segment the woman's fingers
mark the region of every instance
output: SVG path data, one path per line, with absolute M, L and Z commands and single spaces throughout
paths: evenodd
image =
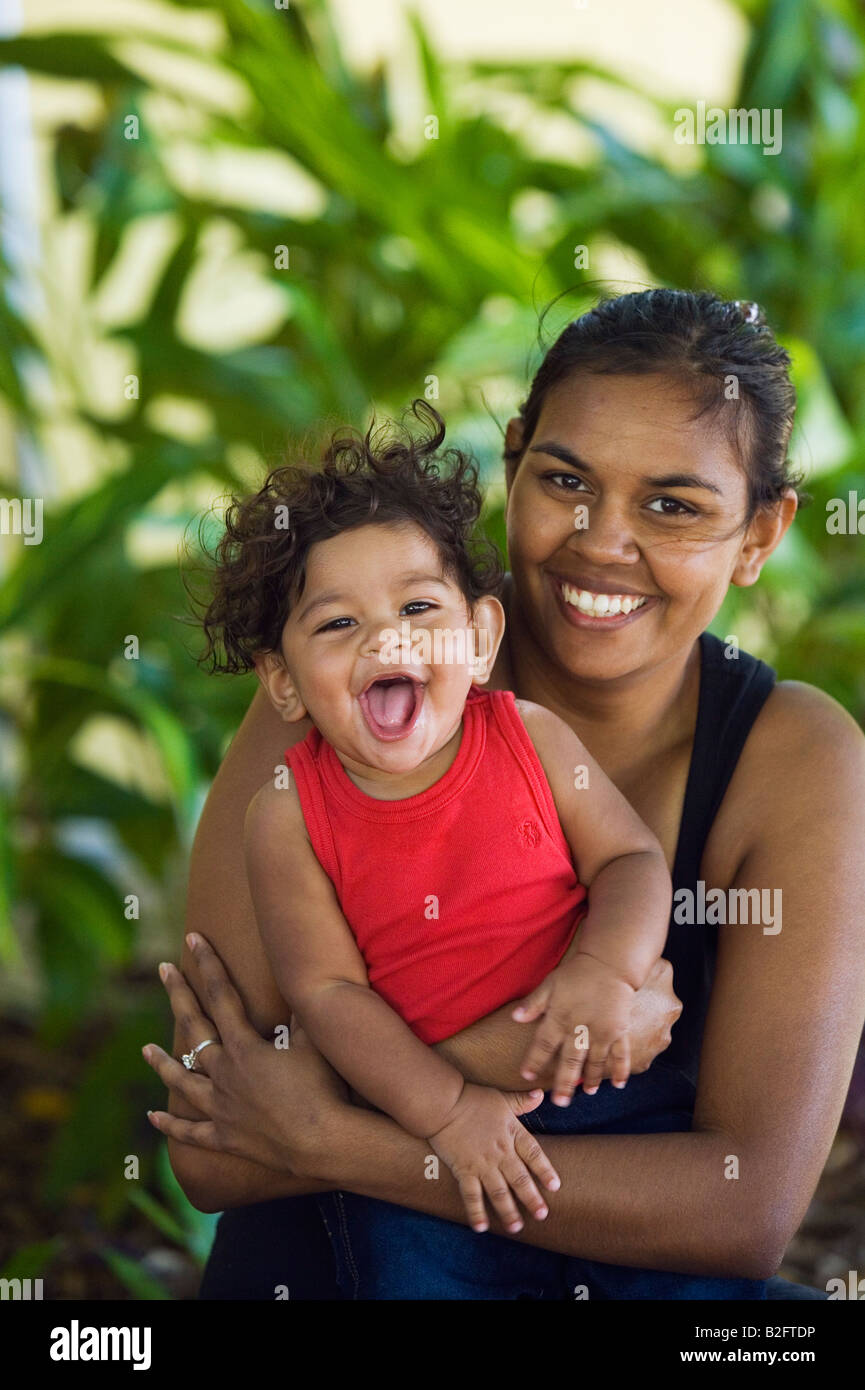
M 187 936 L 187 944 L 192 952 L 201 989 L 202 1002 L 206 1006 L 223 1042 L 246 1033 L 252 1033 L 258 1038 L 250 1023 L 240 997 L 230 979 L 220 958 L 206 939 L 196 932 Z
M 162 1134 L 181 1143 L 218 1151 L 222 1151 L 216 1139 L 216 1132 L 214 1122 L 207 1120 L 200 1121 L 183 1119 L 164 1111 L 152 1111 L 147 1114 L 150 1122 Z
M 184 975 L 172 963 L 164 963 L 160 968 L 160 975 L 169 998 L 171 1009 L 177 1023 L 190 1048 L 196 1046 L 207 1038 L 213 1038 L 218 1042 L 220 1036 L 214 1022 L 202 1012 L 197 996 L 188 983 Z M 203 1070 L 203 1064 L 196 1059 L 196 1069 Z
M 142 1050 L 145 1059 L 164 1083 L 166 1088 L 182 1097 L 203 1113 L 209 1114 L 211 1110 L 212 1083 L 206 1075 L 199 1071 L 191 1072 L 157 1045 L 148 1043 Z

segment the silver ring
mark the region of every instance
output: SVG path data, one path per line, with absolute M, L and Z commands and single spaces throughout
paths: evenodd
M 199 1044 L 189 1053 L 182 1055 L 182 1061 L 185 1068 L 191 1071 L 195 1071 L 195 1064 L 197 1059 L 197 1055 L 207 1046 L 218 1041 L 218 1040 L 210 1038 L 204 1040 Z

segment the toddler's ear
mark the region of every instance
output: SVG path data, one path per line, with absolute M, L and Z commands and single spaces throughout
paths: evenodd
M 471 663 L 473 682 L 479 685 L 484 684 L 490 679 L 498 650 L 504 634 L 505 626 L 505 614 L 501 603 L 495 597 L 487 596 L 476 602 L 472 613 L 471 630 L 474 641 L 474 659 Z
M 281 657 L 276 652 L 261 652 L 255 658 L 254 667 L 259 680 L 281 718 L 287 722 L 296 722 L 306 717 L 307 712 L 299 693 Z

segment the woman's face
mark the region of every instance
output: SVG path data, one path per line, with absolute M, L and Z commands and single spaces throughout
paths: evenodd
M 662 375 L 603 376 L 583 373 L 572 376 L 548 393 L 532 439 L 520 441 L 518 421 L 508 426 L 508 446 L 525 444 L 520 460 L 510 463 L 506 522 L 516 599 L 537 641 L 553 662 L 582 679 L 610 680 L 657 666 L 689 647 L 718 611 L 730 583 L 751 584 L 793 518 L 795 499 L 785 507 L 783 521 L 777 512 L 762 512 L 743 530 L 749 485 L 735 449 L 717 416 L 697 418 L 698 406 L 680 382 Z

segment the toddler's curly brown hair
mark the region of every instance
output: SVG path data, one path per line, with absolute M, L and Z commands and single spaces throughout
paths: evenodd
M 455 579 L 470 608 L 480 597 L 499 592 L 504 571 L 497 547 L 477 530 L 483 500 L 476 461 L 454 446 L 439 454 L 446 432 L 443 418 L 425 399 L 415 399 L 408 410 L 427 432 L 416 438 L 404 421 L 377 426 L 374 416 L 365 434 L 342 426 L 333 433 L 318 464 L 298 460 L 271 470 L 258 492 L 244 498 L 232 497 L 224 517 L 224 530 L 212 555 L 202 546 L 212 563 L 209 572 L 210 599 L 201 618 L 207 645 L 197 661 L 213 671 L 236 673 L 251 670 L 257 653 L 278 650 L 283 626 L 304 590 L 308 553 L 314 544 L 361 525 L 416 523 L 437 546 L 445 575 Z

